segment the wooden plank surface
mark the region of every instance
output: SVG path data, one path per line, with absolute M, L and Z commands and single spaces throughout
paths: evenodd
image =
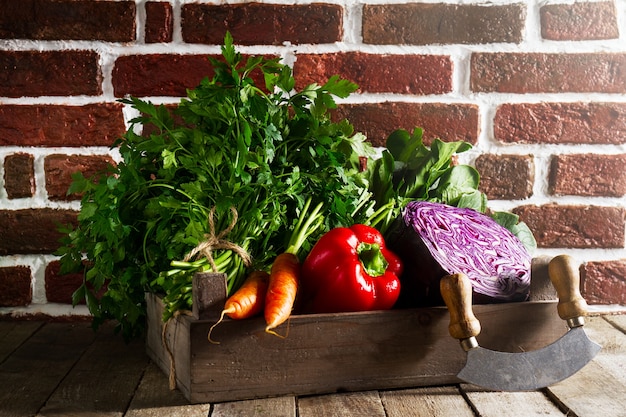
M 531 416 L 562 416 L 565 414 L 545 395 L 541 391 L 521 392 L 501 392 L 485 391 L 471 385 L 462 384 L 461 389 L 479 416 L 484 417 L 508 417 Z
M 626 335 L 601 317 L 592 317 L 587 320 L 585 328 L 589 338 L 601 344 L 603 348 L 595 359 L 578 372 L 569 378 L 547 389 L 547 391 L 558 404 L 571 415 L 582 417 L 609 416 L 626 416 Z
M 211 417 L 296 417 L 296 398 L 292 396 L 284 396 L 280 397 L 248 400 L 236 402 L 219 403 L 214 406 Z
M 591 362 L 579 372 L 566 380 L 547 389 L 553 396 L 554 401 L 562 405 L 569 415 L 574 415 L 578 417 L 590 417 L 605 416 L 622 417 L 626 416 L 626 387 L 609 372 L 596 362 Z
M 306 397 L 300 398 L 298 402 L 299 417 L 385 417 L 385 412 L 378 391 L 365 391 L 363 392 L 348 393 Z
M 459 389 L 455 386 L 443 386 L 439 387 L 428 387 L 402 390 L 384 391 L 380 393 L 382 401 L 387 417 L 447 417 L 451 416 L 460 417 L 472 417 L 475 415 L 470 406 L 461 395 Z
M 99 330 L 95 343 L 91 345 L 50 397 L 37 416 L 63 416 L 67 417 L 92 415 L 118 417 L 123 415 L 130 402 L 148 363 L 148 359 L 143 348 L 144 344 L 142 340 L 135 340 L 127 345 L 121 336 L 113 333 L 112 327 L 106 326 Z
M 205 404 L 191 405 L 179 390 L 170 390 L 168 384 L 168 379 L 157 365 L 151 362 L 147 367 L 144 373 L 141 381 L 133 397 L 125 417 L 204 417 L 208 416 L 211 409 L 211 404 Z
M 608 316 L 604 318 L 599 317 L 587 318 L 586 332 L 589 338 L 602 346 L 602 349 L 594 360 L 625 385 L 626 385 L 626 326 L 620 327 L 620 320 L 626 325 L 626 315 L 621 316 Z
M 626 334 L 626 314 L 623 314 L 619 315 L 606 315 L 602 317 L 622 332 Z
M 179 390 L 169 391 L 167 376 L 156 364 L 148 362 L 142 341 L 127 345 L 118 336 L 108 333 L 94 334 L 88 323 L 30 323 L 22 329 L 18 326 L 0 326 L 5 337 L 0 338 L 0 349 L 10 352 L 0 364 L 0 416 L 55 416 L 108 417 L 113 416 L 136 417 L 262 417 L 365 416 L 370 417 L 461 416 L 527 416 L 534 415 L 579 417 L 596 416 L 626 416 L 626 315 L 589 317 L 585 328 L 589 337 L 602 345 L 603 349 L 595 359 L 575 375 L 545 390 L 513 393 L 491 392 L 465 384 L 455 385 L 303 396 L 286 395 L 280 397 L 208 404 L 190 405 Z
M 38 321 L 34 322 L 28 321 L 24 322 L 20 321 L 0 321 L 0 364 L 16 349 L 23 343 L 37 330 L 44 324 Z
M 93 342 L 95 335 L 89 324 L 83 323 L 74 324 L 60 323 L 48 323 L 14 351 L 0 366 L 0 379 L 2 386 L 0 393 L 0 417 L 31 416 L 37 413 L 89 345 Z

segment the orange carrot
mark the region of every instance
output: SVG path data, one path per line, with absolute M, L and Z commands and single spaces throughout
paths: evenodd
M 215 326 L 222 322 L 225 315 L 232 319 L 243 319 L 253 317 L 263 310 L 264 304 L 269 282 L 269 274 L 261 270 L 254 270 L 246 279 L 239 289 L 227 299 L 219 320 L 209 329 L 208 340 L 212 343 L 220 343 L 214 342 L 211 338 L 211 333 Z
M 285 337 L 280 335 L 273 330 L 289 318 L 294 305 L 298 289 L 300 272 L 298 253 L 310 235 L 317 231 L 323 223 L 324 219 L 321 213 L 323 202 L 318 203 L 311 213 L 309 209 L 312 200 L 310 196 L 305 203 L 292 230 L 286 249 L 276 257 L 271 267 L 268 291 L 266 297 L 264 314 L 267 325 L 265 331 L 280 337 Z
M 267 325 L 265 331 L 272 334 L 279 336 L 273 329 L 286 321 L 290 315 L 295 301 L 298 285 L 300 270 L 300 264 L 296 255 L 289 252 L 284 252 L 277 256 L 272 265 L 270 273 L 269 285 L 266 298 L 264 314 Z
M 226 301 L 224 310 L 222 313 L 233 319 L 243 319 L 251 317 L 259 313 L 263 310 L 264 303 L 269 281 L 269 274 L 261 270 L 254 270 L 247 278 L 240 288 L 230 297 Z

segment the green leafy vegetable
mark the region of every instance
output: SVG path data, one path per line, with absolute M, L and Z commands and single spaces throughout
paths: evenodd
M 490 217 L 494 219 L 497 223 L 510 231 L 521 240 L 524 245 L 529 251 L 531 253 L 537 248 L 537 244 L 532 232 L 524 222 L 519 221 L 519 216 L 513 213 L 501 211 L 489 212 Z
M 232 37 L 227 33 L 222 50 L 222 59 L 209 58 L 214 68 L 214 78 L 205 78 L 175 109 L 132 97 L 121 101 L 141 112 L 126 133 L 114 145 L 119 151 L 122 161 L 92 180 L 76 174 L 70 191 L 83 193 L 79 224 L 75 230 L 67 229 L 60 252 L 63 271 L 85 270 L 85 283 L 74 295 L 74 302 L 86 299 L 96 326 L 110 317 L 116 320 L 127 339 L 142 333 L 145 318 L 144 291 L 164 293 L 165 320 L 177 311 L 191 308 L 191 283 L 194 272 L 214 269 L 227 274 L 230 293 L 238 288 L 250 270 L 267 268 L 277 254 L 285 250 L 298 218 L 307 203 L 319 208 L 320 221 L 310 222 L 310 230 L 303 231 L 302 253 L 306 253 L 320 235 L 334 227 L 353 224 L 356 216 L 367 211 L 370 194 L 360 172 L 359 157 L 371 155 L 374 151 L 363 136 L 346 121 L 331 122 L 329 110 L 336 107 L 335 97 L 347 97 L 358 86 L 335 75 L 323 85 L 310 85 L 294 93 L 295 81 L 289 68 L 274 58 L 256 57 L 243 58 L 234 48 Z M 251 255 L 252 263 L 247 265 L 240 252 Z M 265 85 L 254 84 L 260 78 Z
M 376 209 L 375 213 L 365 221 L 385 233 L 401 214 L 407 203 L 414 200 L 441 203 L 460 208 L 469 208 L 482 213 L 487 212 L 487 197 L 478 190 L 480 176 L 476 169 L 468 165 L 460 165 L 453 163 L 453 156 L 471 149 L 471 145 L 463 141 L 444 142 L 436 138 L 429 148 L 423 144 L 423 129 L 417 128 L 411 133 L 401 128 L 390 134 L 381 158 L 370 165 L 367 174 Z M 488 213 L 501 225 L 518 237 L 531 252 L 536 248 L 536 242 L 529 228 L 515 214 L 504 212 Z

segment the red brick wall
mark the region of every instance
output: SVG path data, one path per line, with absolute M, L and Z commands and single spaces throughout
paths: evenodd
M 362 2 L 335 0 L 331 4 L 302 1 L 289 5 L 261 1 L 223 5 L 207 1 L 174 1 L 4 0 L 0 22 L 0 314 L 70 314 L 70 296 L 81 277 L 59 275 L 57 258 L 52 254 L 58 245 L 57 223 L 73 222 L 79 209 L 77 197 L 66 195 L 72 171 L 91 172 L 116 156 L 107 148 L 125 129 L 128 116 L 117 99 L 129 94 L 171 104 L 211 72 L 205 56 L 217 54 L 226 29 L 230 30 L 243 52 L 281 56 L 293 66 L 298 83 L 321 82 L 336 72 L 360 84 L 359 92 L 342 102 L 336 116 L 347 117 L 378 146 L 396 128 L 424 127 L 426 139 L 464 140 L 474 144 L 474 150 L 462 157 L 480 169 L 482 187 L 494 208 L 513 210 L 535 231 L 541 254 L 571 253 L 580 261 L 584 294 L 592 304 L 626 304 L 625 197 L 626 193 L 626 5 L 620 0 L 580 1 L 551 0 L 541 7 L 533 0 L 460 1 Z

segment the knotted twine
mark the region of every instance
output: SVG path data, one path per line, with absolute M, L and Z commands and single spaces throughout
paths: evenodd
M 179 310 L 174 312 L 173 316 L 168 319 L 164 325 L 162 329 L 162 342 L 168 354 L 170 360 L 169 383 L 169 390 L 176 390 L 176 372 L 174 355 L 167 342 L 167 329 L 169 324 L 171 320 L 175 319 L 181 315 L 191 316 L 193 314 L 188 310 Z
M 209 233 L 204 235 L 205 240 L 201 242 L 184 257 L 184 261 L 187 262 L 200 255 L 204 256 L 209 262 L 214 273 L 218 273 L 218 269 L 213 257 L 212 252 L 219 249 L 231 250 L 241 257 L 246 267 L 250 266 L 252 262 L 251 256 L 240 246 L 223 238 L 232 231 L 238 219 L 238 214 L 236 208 L 231 205 L 232 220 L 228 227 L 216 235 L 215 230 L 214 216 L 215 212 L 215 206 L 213 206 L 210 211 L 208 219 Z M 187 310 L 177 310 L 166 322 L 162 330 L 162 342 L 168 354 L 170 361 L 169 384 L 170 391 L 176 389 L 176 372 L 174 355 L 167 342 L 167 329 L 168 325 L 172 319 L 176 319 L 181 315 L 192 316 L 191 312 Z
M 232 205 L 230 209 L 233 217 L 231 222 L 227 228 L 222 231 L 217 235 L 215 235 L 215 226 L 214 221 L 215 205 L 211 209 L 208 219 L 210 233 L 204 235 L 205 241 L 201 242 L 185 256 L 184 261 L 189 261 L 200 254 L 207 258 L 214 272 L 219 272 L 212 255 L 212 250 L 222 249 L 231 250 L 241 257 L 246 267 L 251 266 L 251 257 L 243 248 L 236 244 L 222 238 L 232 231 L 238 219 L 238 214 L 236 209 Z

